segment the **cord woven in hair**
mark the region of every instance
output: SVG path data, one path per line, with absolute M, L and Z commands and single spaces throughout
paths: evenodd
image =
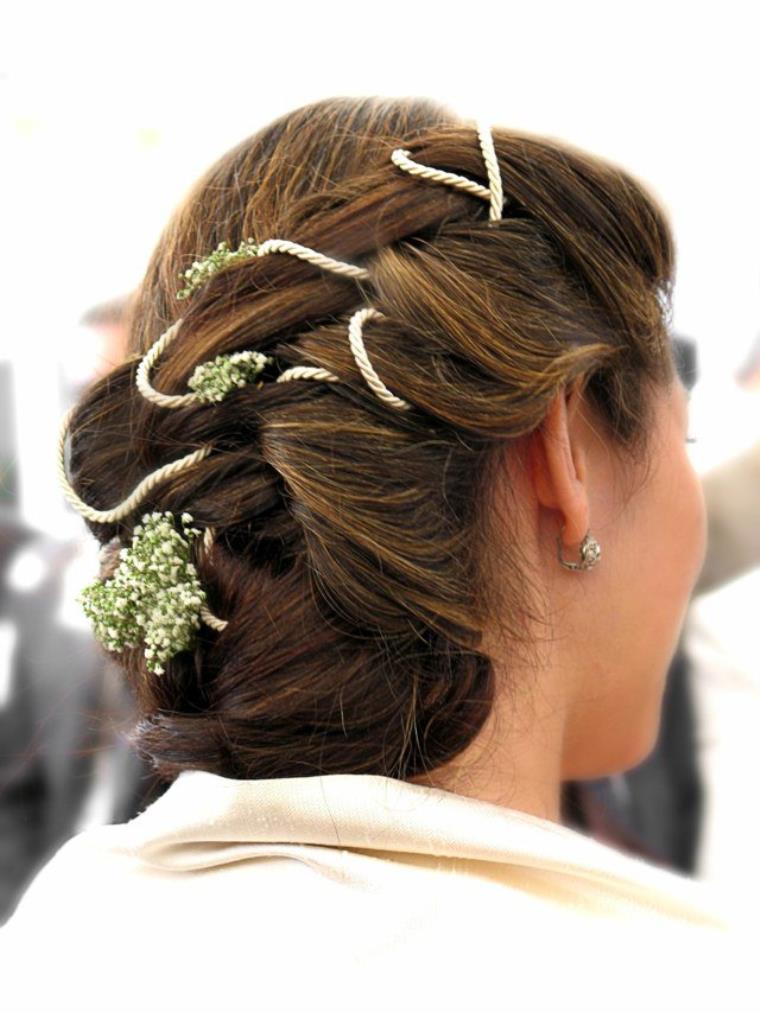
M 210 454 L 212 446 L 205 446 L 156 470 L 143 479 L 127 497 L 115 507 L 108 510 L 98 510 L 85 503 L 76 493 L 67 478 L 65 467 L 65 444 L 72 417 L 76 409 L 76 405 L 66 412 L 60 428 L 57 449 L 57 472 L 64 496 L 67 500 L 82 516 L 96 523 L 114 523 L 130 514 L 160 482 L 198 463 Z M 221 631 L 226 627 L 227 622 L 213 615 L 205 604 L 200 607 L 200 616 L 205 623 L 217 631 Z M 213 530 L 208 527 L 204 533 L 204 551 L 210 552 L 213 542 Z M 102 548 L 101 560 L 105 559 Z
M 178 334 L 184 318 L 180 317 L 156 340 L 139 364 L 136 374 L 136 385 L 142 396 L 158 406 L 172 409 L 186 407 L 200 402 L 201 398 L 196 392 L 179 395 L 168 395 L 156 390 L 149 382 L 149 372 L 166 348 Z
M 272 238 L 263 242 L 258 250 L 258 256 L 264 256 L 273 253 L 288 253 L 333 273 L 358 280 L 369 280 L 371 274 L 367 269 L 337 260 L 290 240 Z
M 65 443 L 72 417 L 76 409 L 76 405 L 67 411 L 60 426 L 57 450 L 57 471 L 65 498 L 81 515 L 92 522 L 105 524 L 117 522 L 134 511 L 153 489 L 159 483 L 195 465 L 211 453 L 212 446 L 205 446 L 159 468 L 144 478 L 122 502 L 107 510 L 98 510 L 85 503 L 76 493 L 67 478 L 65 468 Z
M 477 131 L 490 186 L 486 187 L 461 175 L 423 165 L 411 159 L 409 150 L 396 148 L 391 155 L 391 159 L 396 166 L 412 175 L 459 189 L 490 202 L 489 218 L 493 221 L 501 219 L 504 201 L 501 174 L 490 128 L 482 122 L 478 122 Z
M 489 183 L 488 188 L 464 176 L 422 165 L 412 160 L 406 149 L 395 149 L 389 157 L 397 167 L 415 176 L 454 187 L 490 202 L 490 220 L 500 220 L 504 201 L 501 176 L 490 127 L 478 120 L 477 131 Z M 159 392 L 150 383 L 148 374 L 170 342 L 177 336 L 183 320 L 179 318 L 154 343 L 141 361 L 136 374 L 137 387 L 145 398 L 158 406 L 166 408 L 183 408 L 200 402 L 202 398 L 196 392 L 172 395 Z M 358 367 L 370 388 L 383 402 L 400 409 L 408 409 L 412 405 L 388 391 L 371 364 L 363 340 L 363 325 L 369 318 L 382 319 L 384 315 L 370 307 L 366 307 L 352 315 L 348 329 L 349 343 Z M 307 262 L 341 276 L 362 281 L 371 279 L 367 269 L 341 261 L 287 239 L 273 238 L 265 241 L 258 247 L 256 256 L 283 253 L 295 256 Z M 339 383 L 339 378 L 322 367 L 296 366 L 287 370 L 277 378 L 277 382 L 286 382 L 298 379 L 311 379 Z
M 65 442 L 74 408 L 65 414 L 61 427 L 58 445 L 58 473 L 65 497 L 80 514 L 93 522 L 112 523 L 130 514 L 161 481 L 194 466 L 211 452 L 212 446 L 205 446 L 156 470 L 144 478 L 124 500 L 109 510 L 95 510 L 76 495 L 65 474 Z M 477 131 L 489 183 L 488 188 L 464 176 L 423 165 L 412 160 L 407 149 L 395 149 L 390 157 L 394 165 L 413 176 L 450 186 L 490 202 L 490 221 L 500 220 L 504 202 L 500 170 L 490 127 L 479 121 Z M 166 348 L 178 336 L 183 320 L 181 316 L 163 332 L 140 361 L 136 374 L 136 385 L 142 396 L 155 405 L 171 409 L 187 407 L 204 400 L 197 392 L 173 395 L 161 393 L 150 384 L 150 371 Z M 366 306 L 353 313 L 348 326 L 349 344 L 357 365 L 367 384 L 379 399 L 396 409 L 407 410 L 413 405 L 394 394 L 383 384 L 369 359 L 363 339 L 363 326 L 369 320 L 386 318 L 377 308 Z M 255 257 L 284 252 L 340 276 L 360 281 L 371 280 L 367 269 L 332 258 L 300 244 L 286 239 L 271 238 L 258 247 Z M 286 370 L 277 379 L 278 383 L 304 378 L 339 383 L 339 378 L 324 368 L 299 365 Z M 221 631 L 228 623 L 211 614 L 204 605 L 200 615 L 210 627 Z M 208 527 L 204 534 L 204 550 L 210 554 L 214 541 L 213 529 Z

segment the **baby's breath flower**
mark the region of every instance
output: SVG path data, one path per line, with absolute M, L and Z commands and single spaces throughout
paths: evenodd
M 177 277 L 185 283 L 185 287 L 176 294 L 177 299 L 186 299 L 192 294 L 194 290 L 204 284 L 212 275 L 233 261 L 258 256 L 258 244 L 251 238 L 242 242 L 236 251 L 231 250 L 227 241 L 220 242 L 215 251 L 198 261 L 194 261 L 191 267 Z
M 112 577 L 105 582 L 97 581 L 85 588 L 78 599 L 94 627 L 95 634 L 109 651 L 118 651 L 145 643 L 144 656 L 152 672 L 162 674 L 167 660 L 191 646 L 194 632 L 200 626 L 200 610 L 206 598 L 196 570 L 190 559 L 190 542 L 201 532 L 189 526 L 193 516 L 186 512 L 181 518 L 183 533 L 176 531 L 172 514 L 156 512 L 142 516 L 142 524 L 134 528 L 131 546 L 121 554 L 121 560 Z
M 219 355 L 212 361 L 199 364 L 188 381 L 188 386 L 197 393 L 201 400 L 208 402 L 220 402 L 231 390 L 244 386 L 259 373 L 270 359 L 259 351 L 244 351 L 226 355 Z

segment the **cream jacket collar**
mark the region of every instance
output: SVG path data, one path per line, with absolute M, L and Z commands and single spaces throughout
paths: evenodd
M 156 802 L 125 826 L 115 827 L 114 847 L 153 867 L 176 871 L 205 869 L 267 855 L 292 854 L 296 848 L 307 863 L 334 866 L 334 856 L 320 855 L 319 848 L 417 855 L 514 865 L 576 876 L 644 897 L 651 906 L 699 921 L 721 919 L 715 896 L 705 906 L 706 891 L 691 880 L 623 854 L 572 829 L 532 815 L 447 791 L 376 775 L 353 774 L 258 780 L 233 780 L 202 771 L 184 771 Z

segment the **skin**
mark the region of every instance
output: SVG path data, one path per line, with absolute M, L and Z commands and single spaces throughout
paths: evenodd
M 515 490 L 520 534 L 531 572 L 536 574 L 550 625 L 535 629 L 536 657 L 531 663 L 518 663 L 495 622 L 486 634 L 483 649 L 493 658 L 498 687 L 494 711 L 476 739 L 452 762 L 414 780 L 560 822 L 560 788 L 563 780 L 593 778 L 624 771 L 644 760 L 656 742 L 666 676 L 706 550 L 706 510 L 701 485 L 687 453 L 688 393 L 677 377 L 656 395 L 652 471 L 636 471 L 605 434 L 577 380 L 555 396 L 542 426 L 523 441 L 520 467 L 506 463 L 494 490 L 495 534 L 498 538 L 499 501 L 509 485 Z M 593 570 L 569 571 L 558 562 L 556 539 L 563 527 L 563 559 L 577 562 L 580 543 L 589 528 L 601 545 L 602 555 Z

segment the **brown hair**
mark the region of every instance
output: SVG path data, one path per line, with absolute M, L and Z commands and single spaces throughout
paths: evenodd
M 415 161 L 487 183 L 475 126 L 429 100 L 368 98 L 320 100 L 283 116 L 223 156 L 192 189 L 161 236 L 134 304 L 128 361 L 87 391 L 73 419 L 71 469 L 76 492 L 99 509 L 116 504 L 150 471 L 205 444 L 216 448 L 203 462 L 156 487 L 134 517 L 117 524 L 89 526 L 103 543 L 118 533 L 126 543 L 141 513 L 153 509 L 189 513 L 218 532 L 210 559 L 197 550 L 196 561 L 212 612 L 230 621 L 221 634 L 203 626 L 194 649 L 175 656 L 163 676 L 148 675 L 139 648 L 121 655 L 141 709 L 134 740 L 166 778 L 193 767 L 240 779 L 362 772 L 408 779 L 451 760 L 473 740 L 489 715 L 494 689 L 492 662 L 477 647 L 494 608 L 486 573 L 490 541 L 487 504 L 490 476 L 500 454 L 539 425 L 556 390 L 578 375 L 620 450 L 645 458 L 650 424 L 648 390 L 673 377 L 666 322 L 673 266 L 672 240 L 661 210 L 640 184 L 619 169 L 556 141 L 493 128 L 506 199 L 501 222 L 489 222 L 486 201 L 403 173 L 389 160 L 393 148 L 406 147 Z M 134 386 L 138 358 L 182 314 L 183 330 L 155 370 L 154 384 L 165 392 L 184 392 L 192 368 L 220 353 L 256 348 L 274 357 L 264 380 L 293 365 L 318 365 L 341 377 L 339 384 L 307 380 L 246 386 L 219 403 L 167 411 L 143 400 Z M 247 239 L 286 238 L 368 269 L 372 280 L 358 284 L 283 254 L 235 262 L 178 305 L 179 274 L 225 239 L 233 249 Z M 524 640 L 531 580 L 508 537 L 499 566 L 501 623 L 516 644 Z M 364 303 L 386 314 L 364 329 L 369 358 L 385 384 L 414 407 L 400 412 L 376 399 L 356 367 L 347 339 L 347 320 Z

